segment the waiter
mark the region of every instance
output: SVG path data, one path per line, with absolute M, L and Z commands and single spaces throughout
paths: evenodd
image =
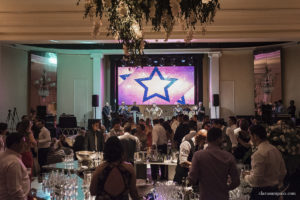
M 195 136 L 188 140 L 183 141 L 180 146 L 180 150 L 174 178 L 174 182 L 177 182 L 178 184 L 182 184 L 182 179 L 186 178 L 188 175 L 189 169 L 191 165 L 193 154 L 198 150 L 203 149 L 205 142 L 206 142 L 207 132 L 205 129 L 203 129 L 197 132 Z M 193 121 L 192 120 L 189 124 L 191 132 L 192 131 L 196 131 L 197 129 L 197 123 Z

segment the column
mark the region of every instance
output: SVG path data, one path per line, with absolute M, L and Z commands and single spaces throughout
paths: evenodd
M 101 79 L 102 75 L 102 61 L 103 55 L 102 53 L 99 53 L 95 54 L 91 54 L 91 58 L 93 59 L 93 95 L 98 95 L 99 97 L 99 107 L 96 108 L 96 119 L 102 119 L 102 112 L 103 103 L 101 99 L 102 99 L 103 91 L 101 92 L 102 85 L 103 83 Z M 93 109 L 93 114 L 94 112 L 94 107 Z
M 220 93 L 219 86 L 219 59 L 221 55 L 221 53 L 219 52 L 212 52 L 208 54 L 208 55 L 210 59 L 209 70 L 209 102 L 210 112 L 210 116 L 212 119 L 219 118 L 220 118 L 220 106 L 213 106 L 213 95 L 218 95 L 218 97 Z

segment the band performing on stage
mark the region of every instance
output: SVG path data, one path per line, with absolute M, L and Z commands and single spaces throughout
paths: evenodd
M 126 105 L 124 101 L 123 101 L 116 110 L 117 112 L 113 111 L 108 101 L 102 109 L 102 118 L 103 124 L 108 132 L 111 127 L 111 122 L 115 116 L 120 116 L 126 119 L 132 118 L 136 123 L 140 119 L 146 120 L 148 117 L 152 122 L 152 120 L 162 118 L 166 119 L 170 119 L 179 115 L 183 114 L 188 116 L 191 118 L 196 115 L 198 120 L 203 120 L 205 113 L 205 108 L 201 101 L 196 105 L 183 105 L 178 103 L 174 105 L 170 105 L 158 106 L 155 102 L 151 105 L 139 105 L 135 102 L 131 105 Z

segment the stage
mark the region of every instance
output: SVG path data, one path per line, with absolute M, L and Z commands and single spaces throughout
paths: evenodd
M 202 54 L 195 54 L 193 55 L 166 55 L 162 56 L 152 55 L 147 55 L 147 66 L 139 67 L 134 67 L 130 66 L 130 63 L 125 63 L 120 56 L 110 56 L 111 66 L 111 78 L 113 81 L 111 82 L 109 102 L 112 108 L 112 112 L 117 112 L 123 101 L 129 109 L 134 102 L 139 106 L 142 119 L 151 118 L 151 115 L 146 110 L 146 108 L 150 109 L 154 103 L 155 104 L 164 111 L 160 117 L 167 119 L 174 117 L 174 107 L 178 104 L 184 109 L 188 107 L 192 110 L 193 106 L 198 105 L 198 101 L 203 101 L 203 79 L 202 58 Z

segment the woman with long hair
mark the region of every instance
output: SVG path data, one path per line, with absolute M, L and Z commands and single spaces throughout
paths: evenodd
M 91 195 L 96 196 L 96 200 L 128 200 L 130 195 L 133 200 L 138 200 L 138 195 L 136 185 L 136 175 L 133 166 L 129 163 L 123 161 L 123 149 L 120 140 L 115 136 L 111 136 L 106 142 L 104 148 L 104 162 L 97 168 L 93 174 L 90 186 L 90 191 Z
M 33 165 L 33 156 L 31 150 L 31 148 L 34 148 L 37 144 L 36 139 L 35 141 L 33 133 L 31 129 L 33 124 L 32 123 L 30 120 L 26 119 L 24 119 L 24 120 L 17 124 L 17 131 L 24 134 L 25 135 L 26 143 L 26 148 L 24 153 L 22 153 L 22 158 L 23 164 L 27 167 L 25 168 L 30 168 L 32 171 Z

